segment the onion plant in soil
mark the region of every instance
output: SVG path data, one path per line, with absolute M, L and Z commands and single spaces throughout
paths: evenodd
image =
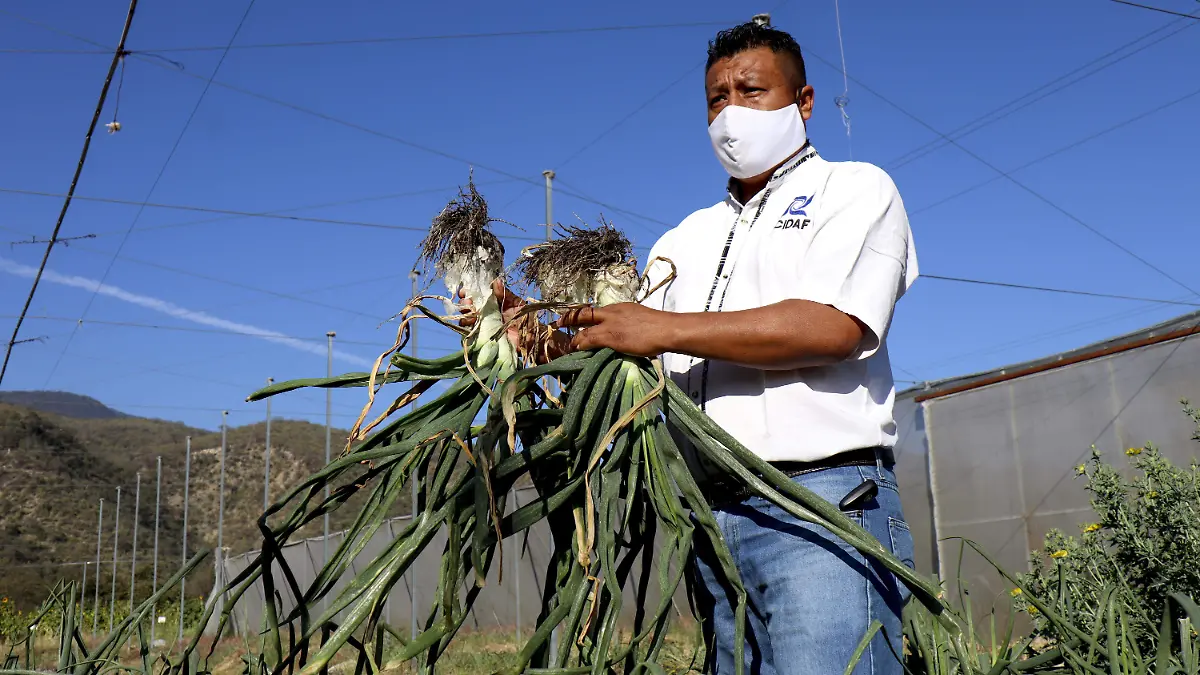
M 258 521 L 264 539 L 258 558 L 230 582 L 223 603 L 210 607 L 224 629 L 232 608 L 249 586 L 260 579 L 268 597 L 260 669 L 274 673 L 318 674 L 344 647 L 357 651 L 356 671 L 376 671 L 415 658 L 428 673 L 462 626 L 491 569 L 502 558 L 501 542 L 544 520 L 552 532 L 552 550 L 537 627 L 505 673 L 655 673 L 671 618 L 671 599 L 684 578 L 688 558 L 700 537 L 715 550 L 728 583 L 736 591 L 737 637 L 744 635 L 746 600 L 733 560 L 721 538 L 711 509 L 673 435 L 686 438 L 701 460 L 720 468 L 796 517 L 823 526 L 897 575 L 952 640 L 962 635 L 961 622 L 938 600 L 939 587 L 914 572 L 836 508 L 765 463 L 701 412 L 664 374 L 660 362 L 602 350 L 573 353 L 536 367 L 518 362 L 490 282 L 502 275 L 503 249 L 491 230 L 486 204 L 471 184 L 437 216 L 421 249 L 424 261 L 443 277 L 450 295 L 414 297 L 401 313 L 396 341 L 369 372 L 279 383 L 250 395 L 254 401 L 303 387 L 366 387 L 368 402 L 340 456 L 273 504 Z M 546 331 L 551 312 L 587 302 L 599 305 L 636 300 L 645 290 L 626 238 L 609 225 L 562 228 L 563 237 L 523 251 L 517 269 L 543 299 L 526 305 L 517 318 L 527 330 Z M 436 597 L 414 640 L 404 640 L 382 621 L 386 595 L 440 530 L 447 533 Z M 339 507 L 358 490 L 369 494 L 350 531 L 310 585 L 302 589 L 279 551 L 302 526 Z M 352 573 L 350 567 L 412 480 L 419 490 L 411 523 L 366 567 Z M 419 359 L 401 354 L 413 320 L 430 320 L 461 334 L 462 351 L 439 359 Z M 634 579 L 645 580 L 657 559 L 657 603 L 647 606 L 649 583 L 637 583 L 637 606 L 630 636 L 616 638 L 624 590 Z M 470 329 L 424 306 L 425 300 L 441 300 L 449 310 L 459 289 L 477 310 Z M 538 498 L 505 516 L 507 495 L 518 481 L 533 483 Z M 385 412 L 364 426 L 367 411 L 384 384 L 404 386 Z M 383 651 L 387 633 L 405 645 L 396 652 Z M 285 613 L 281 589 L 300 601 Z M 423 398 L 436 382 L 446 385 L 435 397 Z M 557 628 L 562 638 L 552 653 L 549 638 Z M 336 481 L 342 485 L 323 498 L 323 489 Z M 552 380 L 559 386 L 556 398 L 545 384 Z M 309 651 L 314 636 L 322 646 Z

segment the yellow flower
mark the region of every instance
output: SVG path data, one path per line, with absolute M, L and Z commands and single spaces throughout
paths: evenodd
M 1038 609 L 1034 606 L 1031 605 L 1027 607 L 1027 612 L 1030 614 L 1036 614 L 1038 613 Z
M 1084 475 L 1086 472 L 1086 465 L 1082 464 L 1081 464 L 1076 467 L 1076 471 L 1077 475 Z
M 1021 596 L 1023 592 L 1022 589 L 1018 588 L 1014 588 L 1010 593 L 1011 597 L 1016 597 Z
M 1131 447 L 1124 452 L 1128 456 L 1135 456 L 1141 454 L 1142 450 L 1141 448 Z
M 1087 525 L 1082 530 L 1086 533 L 1090 533 L 1095 532 L 1101 529 L 1100 525 L 1096 523 L 1092 523 Z
M 1060 550 L 1053 552 L 1050 556 L 1051 558 L 1058 559 L 1064 558 L 1068 556 L 1068 551 L 1064 550 Z
M 1158 492 L 1154 490 L 1152 490 L 1147 493 L 1147 497 L 1152 498 L 1154 498 L 1158 496 Z

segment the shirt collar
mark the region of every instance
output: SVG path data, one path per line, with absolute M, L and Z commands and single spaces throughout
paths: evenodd
M 782 164 L 774 171 L 767 184 L 766 189 L 770 189 L 776 186 L 803 164 L 819 154 L 812 144 L 807 141 L 793 157 Z M 739 207 L 745 206 L 737 197 L 737 182 L 731 177 L 727 183 L 727 192 L 730 200 Z

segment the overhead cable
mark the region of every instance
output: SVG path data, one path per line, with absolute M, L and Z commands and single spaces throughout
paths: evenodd
M 0 384 L 5 374 L 23 322 L 35 295 L 50 255 L 63 224 L 88 155 L 88 150 L 116 70 L 125 53 L 125 44 L 136 8 L 138 0 L 131 0 L 127 15 L 117 47 L 112 52 L 112 59 L 85 137 L 83 147 L 61 209 L 25 302 L 10 339 L 6 346 L 3 363 L 0 367 Z
M 157 188 L 197 114 L 216 76 L 228 55 L 230 48 L 240 33 L 257 0 L 249 0 L 243 13 L 206 83 L 169 151 L 147 193 L 145 201 L 149 200 Z M 87 301 L 80 315 L 80 321 L 85 318 L 93 305 L 100 287 L 106 282 L 117 260 L 145 210 L 146 206 L 142 205 L 138 209 L 108 262 L 96 288 L 90 293 Z M 57 371 L 62 359 L 74 338 L 78 323 L 66 340 L 60 353 L 47 374 L 44 386 L 48 386 Z
M 941 137 L 967 155 L 1004 178 L 1023 191 L 1034 197 L 1091 233 L 1166 279 L 1195 295 L 1200 295 L 1200 292 L 1143 257 L 1044 195 L 984 158 L 961 144 L 955 139 L 931 125 L 905 108 L 856 78 L 850 77 L 857 85 L 915 122 Z M 809 55 L 832 69 L 837 70 L 836 64 L 809 50 Z
M 508 31 L 358 38 L 331 40 L 241 44 L 232 46 L 216 45 L 151 48 L 136 50 L 131 53 L 174 53 L 224 51 L 228 49 L 237 50 L 253 50 L 339 46 L 494 38 L 544 36 L 704 27 L 729 26 L 730 22 L 703 21 L 695 22 L 538 29 Z M 99 50 L 36 49 L 0 48 L 0 53 L 57 54 L 95 54 L 108 53 Z
M 1165 24 L 1090 60 L 1085 63 L 1014 98 L 1007 99 L 1000 105 L 947 132 L 946 136 L 961 139 L 1027 108 L 1031 104 L 1051 96 L 1082 80 L 1097 74 L 1198 24 L 1177 19 Z M 915 161 L 949 144 L 943 136 L 939 136 L 883 164 L 886 169 L 895 170 Z M 1151 41 L 1123 54 L 1120 53 L 1160 33 L 1165 33 Z M 1094 68 L 1093 67 L 1118 54 L 1122 55 Z M 1197 11 L 1191 18 L 1200 18 L 1200 11 Z
M 1195 16 L 1194 14 L 1187 14 L 1180 12 L 1158 7 L 1136 3 L 1125 0 L 1111 0 L 1114 2 L 1135 7 L 1171 15 L 1193 19 L 1200 18 Z
M 1009 173 L 1015 173 L 1081 146 L 1115 131 L 1127 129 L 1129 125 L 1178 104 L 1200 95 L 1200 88 L 1191 92 L 1114 124 L 1027 162 L 1010 170 Z M 1004 178 L 998 175 L 957 192 L 937 201 L 908 212 L 910 218 L 915 215 L 929 210 Z

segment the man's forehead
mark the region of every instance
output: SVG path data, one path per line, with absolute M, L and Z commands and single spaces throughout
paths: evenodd
M 786 56 L 764 46 L 749 49 L 721 59 L 715 62 L 707 72 L 705 79 L 706 85 L 715 84 L 718 78 L 731 74 L 743 77 L 772 75 L 776 74 L 787 75 L 789 66 Z

